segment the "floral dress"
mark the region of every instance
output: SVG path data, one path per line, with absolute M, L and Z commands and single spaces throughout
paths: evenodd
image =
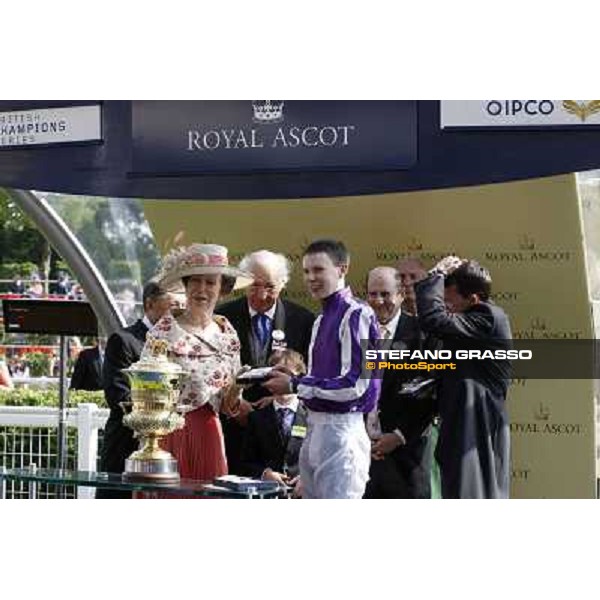
M 186 407 L 184 428 L 174 432 L 162 440 L 161 446 L 173 454 L 178 461 L 180 475 L 185 478 L 208 480 L 228 473 L 222 429 L 218 416 L 225 390 L 235 381 L 235 374 L 240 370 L 240 343 L 236 332 L 227 319 L 221 316 L 215 316 L 213 322 L 202 335 L 194 335 L 183 329 L 172 315 L 168 314 L 159 320 L 148 334 L 148 338 L 163 339 L 169 343 L 168 355 L 170 360 L 180 365 L 188 374 L 183 380 L 179 403 Z

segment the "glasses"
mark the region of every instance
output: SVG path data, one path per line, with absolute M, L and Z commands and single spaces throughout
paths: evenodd
M 271 284 L 254 283 L 249 286 L 250 292 L 258 292 L 263 291 L 268 294 L 275 294 L 278 290 L 278 286 Z

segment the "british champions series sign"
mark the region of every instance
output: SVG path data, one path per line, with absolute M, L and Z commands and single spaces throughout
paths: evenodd
M 101 105 L 79 106 L 59 108 L 49 108 L 0 112 L 0 147 L 16 147 L 36 145 L 47 145 L 97 141 L 102 140 L 101 115 Z
M 417 120 L 416 101 L 299 101 L 264 100 L 260 101 L 139 101 L 133 103 L 133 172 L 138 173 L 172 174 L 181 173 L 206 173 L 307 170 L 384 170 L 407 169 L 415 164 L 417 157 Z

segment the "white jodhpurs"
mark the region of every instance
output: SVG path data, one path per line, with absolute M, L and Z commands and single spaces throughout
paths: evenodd
M 362 413 L 345 413 L 341 414 L 312 412 L 308 416 L 308 431 L 300 452 L 299 461 L 300 476 L 302 481 L 303 498 L 312 499 L 362 498 L 368 479 L 370 460 L 370 441 L 367 435 Z

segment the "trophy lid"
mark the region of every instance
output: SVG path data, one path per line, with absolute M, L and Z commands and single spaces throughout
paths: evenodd
M 138 375 L 142 373 L 150 373 L 171 375 L 180 375 L 184 373 L 184 369 L 179 364 L 169 361 L 167 353 L 168 351 L 168 341 L 148 336 L 145 346 L 139 361 L 132 364 L 127 368 L 122 370 L 133 375 Z

